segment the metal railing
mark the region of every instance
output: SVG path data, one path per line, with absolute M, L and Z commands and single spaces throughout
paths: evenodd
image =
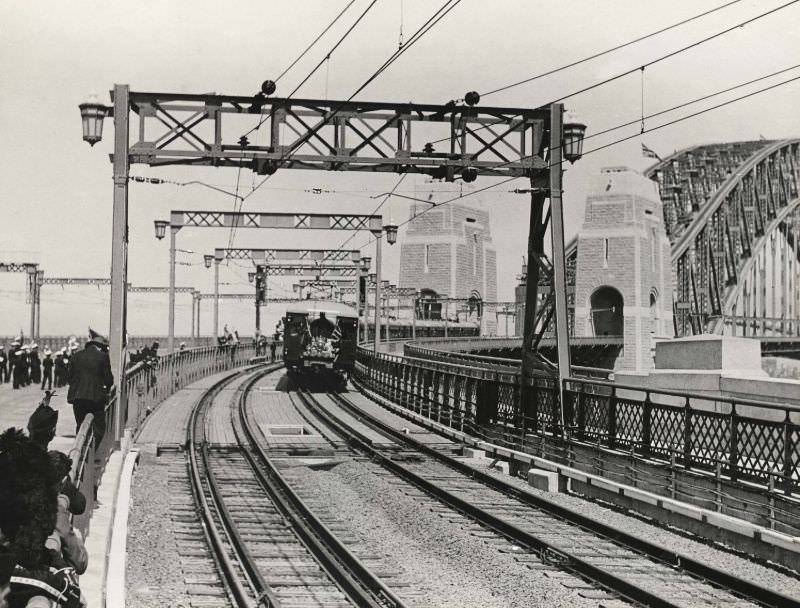
M 120 409 L 116 395 L 111 398 L 105 410 L 107 431 L 99 444 L 95 445 L 92 429 L 93 415 L 88 415 L 82 423 L 69 454 L 73 462 L 70 477 L 86 498 L 88 504 L 84 513 L 73 518 L 73 525 L 86 535 L 89 529 L 90 520 L 95 501 L 95 489 L 115 444 L 114 429 L 118 427 L 117 417 L 123 415 L 123 426 L 135 432 L 155 406 L 177 391 L 203 377 L 246 364 L 255 354 L 254 343 L 241 344 L 234 346 L 197 348 L 160 357 L 156 364 L 138 363 L 126 371 L 124 380 L 126 387 L 127 403 Z
M 706 471 L 780 490 L 789 495 L 797 492 L 800 485 L 800 407 L 766 402 L 620 385 L 601 380 L 569 378 L 560 392 L 556 379 L 543 375 L 534 379 L 523 400 L 518 373 L 455 362 L 399 356 L 359 349 L 355 376 L 367 387 L 395 403 L 447 426 L 502 445 L 525 451 L 526 437 L 532 434 L 557 436 L 567 440 L 622 450 L 643 457 L 669 462 L 689 470 Z M 563 423 L 560 403 L 562 392 L 564 400 Z

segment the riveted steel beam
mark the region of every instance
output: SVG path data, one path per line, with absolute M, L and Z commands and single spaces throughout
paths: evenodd
M 550 108 L 475 107 L 451 102 L 443 105 L 276 98 L 220 95 L 202 95 L 150 92 L 130 92 L 130 106 L 138 116 L 138 139 L 130 149 L 130 162 L 155 166 L 176 164 L 247 167 L 260 174 L 269 174 L 281 168 L 409 173 L 421 173 L 452 180 L 468 167 L 483 175 L 523 177 L 547 167 L 544 157 L 550 113 Z M 236 116 L 252 116 L 252 126 L 271 135 L 268 142 L 257 144 L 242 136 L 242 119 Z

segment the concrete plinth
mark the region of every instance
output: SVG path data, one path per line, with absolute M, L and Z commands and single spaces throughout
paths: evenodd
M 530 468 L 527 477 L 529 485 L 539 490 L 553 493 L 557 493 L 561 491 L 561 483 L 560 476 L 557 472 L 547 471 L 540 469 Z
M 713 335 L 701 335 L 659 342 L 656 346 L 656 369 L 647 373 L 619 371 L 615 373 L 615 380 L 618 384 L 653 389 L 685 391 L 706 396 L 712 400 L 709 404 L 695 403 L 701 409 L 718 409 L 713 403 L 713 398 L 740 399 L 775 402 L 785 404 L 800 404 L 800 380 L 772 378 L 761 368 L 760 342 L 756 339 Z M 756 411 L 746 406 L 740 406 L 738 413 L 759 418 L 782 420 L 783 412 Z M 793 414 L 791 419 L 800 419 L 800 415 Z M 675 404 L 680 405 L 680 400 L 676 398 Z M 672 402 L 667 397 L 663 402 Z
M 663 341 L 656 343 L 655 370 L 688 370 L 692 371 L 709 370 L 723 370 L 729 373 L 736 372 L 766 376 L 761 367 L 761 349 L 759 340 L 727 336 L 707 335 L 699 335 Z
M 505 474 L 509 474 L 510 468 L 509 463 L 505 461 L 495 460 L 497 461 L 493 461 L 489 468 L 493 469 L 498 470 Z
M 485 458 L 485 451 L 467 447 L 463 447 L 463 457 L 473 459 Z

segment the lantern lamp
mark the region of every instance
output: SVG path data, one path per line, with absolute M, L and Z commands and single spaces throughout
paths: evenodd
M 166 232 L 166 228 L 169 226 L 169 222 L 165 220 L 154 220 L 155 236 L 158 240 L 162 240 L 165 236 Z
M 391 245 L 395 244 L 397 240 L 398 226 L 393 223 L 389 223 L 384 226 L 384 230 L 386 233 L 387 242 Z
M 214 256 L 210 254 L 206 254 L 205 256 L 204 254 L 204 262 L 206 269 L 210 269 L 214 260 Z
M 569 114 L 563 124 L 562 148 L 563 152 L 563 157 L 572 164 L 583 156 L 583 141 L 587 126 L 577 119 L 574 114 Z
M 82 122 L 83 132 L 83 139 L 92 146 L 102 140 L 103 122 L 105 117 L 111 114 L 111 109 L 99 102 L 95 95 L 90 95 L 87 101 L 79 105 Z

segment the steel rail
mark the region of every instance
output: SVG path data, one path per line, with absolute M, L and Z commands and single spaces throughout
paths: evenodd
M 418 487 L 439 501 L 461 512 L 503 536 L 542 555 L 546 554 L 559 557 L 564 567 L 601 585 L 628 600 L 654 608 L 680 608 L 680 604 L 673 603 L 645 589 L 593 565 L 578 557 L 555 547 L 550 543 L 455 495 L 403 466 L 372 446 L 371 440 L 355 430 L 348 427 L 334 418 L 322 408 L 318 407 L 313 397 L 303 390 L 301 397 L 307 407 L 360 450 L 368 454 L 374 462 L 384 467 L 397 476 Z M 370 425 L 363 413 L 357 413 L 358 419 Z M 333 393 L 328 393 L 338 402 Z
M 225 377 L 211 386 L 200 399 L 191 414 L 189 424 L 189 433 L 188 442 L 191 489 L 199 509 L 207 539 L 213 550 L 214 558 L 221 567 L 229 589 L 235 598 L 237 605 L 249 608 L 255 608 L 247 590 L 243 586 L 236 572 L 236 568 L 228 554 L 221 536 L 213 520 L 210 507 L 204 493 L 198 465 L 196 429 L 198 417 L 201 411 L 206 409 L 213 399 L 222 389 L 225 385 L 244 372 L 239 371 Z
M 328 574 L 357 606 L 365 608 L 405 608 L 406 604 L 345 546 L 335 535 L 314 513 L 291 487 L 275 466 L 256 437 L 246 411 L 246 397 L 257 378 L 246 383 L 239 397 L 238 417 L 251 450 L 244 449 L 244 453 L 263 488 Z M 235 424 L 234 429 L 237 440 L 244 445 Z M 268 469 L 263 471 L 259 463 Z
M 800 608 L 800 601 L 752 582 L 740 578 L 681 553 L 676 552 L 586 516 L 561 505 L 549 501 L 472 467 L 429 446 L 391 427 L 387 424 L 363 411 L 341 395 L 331 393 L 334 400 L 362 422 L 402 444 L 408 445 L 430 457 L 469 476 L 506 495 L 629 548 L 665 564 L 679 568 L 696 577 L 704 579 L 710 583 L 734 592 L 759 605 L 784 608 Z M 657 606 L 673 605 L 654 595 L 656 603 L 650 604 L 651 600 L 643 599 L 652 594 L 646 590 L 633 588 L 644 595 L 634 598 L 648 605 Z M 573 563 L 584 567 L 580 558 L 569 556 Z M 426 481 L 436 494 L 442 491 Z M 481 510 L 466 504 L 470 509 Z M 320 412 L 322 408 L 315 408 L 315 412 Z M 389 461 L 389 466 L 397 464 Z M 588 564 L 590 570 L 596 568 Z M 610 585 L 611 589 L 620 590 Z

